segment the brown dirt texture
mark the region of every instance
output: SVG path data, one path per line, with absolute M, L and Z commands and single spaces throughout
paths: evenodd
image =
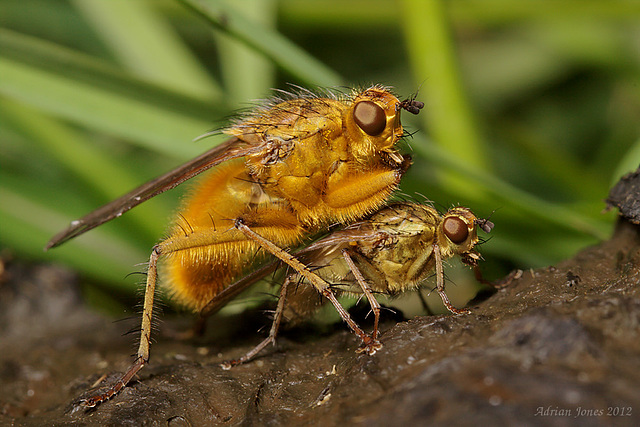
M 612 238 L 552 267 L 524 272 L 507 287 L 471 301 L 472 314 L 425 316 L 381 325 L 384 348 L 373 356 L 354 353 L 358 340 L 341 324 L 328 333 L 282 334 L 275 348 L 269 348 L 254 361 L 225 372 L 218 363 L 242 355 L 260 340 L 255 313 L 246 313 L 235 318 L 210 322 L 214 333 L 196 341 L 180 341 L 157 334 L 150 362 L 121 394 L 92 410 L 79 409 L 73 404 L 90 389 L 112 383 L 128 367 L 135 339 L 122 333 L 137 323 L 137 318 L 125 325 L 85 309 L 77 289 L 77 276 L 56 266 L 6 263 L 0 286 L 0 425 L 193 425 L 490 425 L 639 425 L 640 415 L 640 227 L 621 219 Z M 179 330 L 186 327 L 184 316 L 180 321 L 165 319 L 160 329 Z

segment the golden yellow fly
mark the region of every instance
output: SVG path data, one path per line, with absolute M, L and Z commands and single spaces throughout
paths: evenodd
M 145 294 L 140 343 L 136 360 L 118 382 L 105 393 L 84 400 L 83 404 L 91 408 L 117 394 L 148 361 L 154 293 L 160 260 L 162 278 L 170 292 L 180 303 L 197 311 L 208 305 L 227 302 L 233 293 L 224 290 L 249 271 L 256 260 L 264 259 L 267 253 L 260 250 L 262 242 L 244 229 L 277 247 L 296 245 L 307 235 L 326 229 L 330 224 L 349 224 L 379 209 L 395 189 L 410 164 L 410 158 L 399 153 L 396 147 L 404 132 L 400 119 L 402 109 L 417 114 L 424 104 L 413 99 L 401 101 L 387 88 L 378 85 L 344 96 L 336 95 L 318 96 L 306 91 L 272 100 L 224 131 L 232 137 L 223 144 L 72 223 L 68 229 L 55 236 L 45 248 L 52 248 L 122 214 L 140 203 L 213 167 L 193 188 L 181 207 L 168 236 L 154 247 L 150 257 Z

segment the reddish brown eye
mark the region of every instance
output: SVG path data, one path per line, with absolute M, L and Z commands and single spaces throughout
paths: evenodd
M 456 244 L 460 244 L 464 242 L 468 237 L 469 233 L 466 223 L 462 219 L 455 217 L 449 217 L 444 220 L 443 227 L 444 233 L 452 242 Z
M 371 136 L 377 136 L 386 128 L 386 116 L 384 110 L 378 105 L 370 101 L 360 101 L 354 108 L 353 116 L 356 123 L 364 132 Z

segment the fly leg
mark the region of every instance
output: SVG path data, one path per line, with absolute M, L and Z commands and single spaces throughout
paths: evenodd
M 227 232 L 214 234 L 208 233 L 198 233 L 194 232 L 164 240 L 153 248 L 149 261 L 142 317 L 140 341 L 136 359 L 121 378 L 105 392 L 80 400 L 78 404 L 88 408 L 92 408 L 110 399 L 120 392 L 149 360 L 152 324 L 153 305 L 157 280 L 157 264 L 160 256 L 165 256 L 186 249 L 204 247 L 238 241 L 245 239 L 243 234 L 231 228 L 232 233 Z M 207 304 L 201 314 L 203 319 L 214 312 L 244 289 L 244 284 L 242 281 L 239 286 L 231 287 L 220 295 L 215 304 Z
M 457 315 L 465 314 L 469 314 L 471 310 L 465 309 L 459 309 L 453 306 L 450 301 L 445 291 L 444 286 L 444 273 L 440 248 L 438 244 L 434 244 L 433 251 L 435 257 L 436 277 L 436 289 L 441 298 L 443 303 L 448 310 Z
M 302 263 L 298 259 L 270 241 L 259 235 L 250 228 L 239 218 L 234 225 L 240 231 L 248 238 L 257 243 L 263 248 L 287 264 L 303 277 L 311 284 L 325 297 L 333 304 L 341 318 L 362 341 L 362 349 L 357 352 L 365 352 L 370 355 L 374 355 L 378 349 L 382 348 L 382 344 L 375 338 L 365 333 L 351 317 L 337 299 L 329 284 L 323 279 L 311 271 Z
M 369 303 L 374 316 L 374 328 L 371 336 L 375 340 L 377 340 L 379 330 L 378 330 L 381 306 L 374 296 L 371 289 L 365 280 L 361 272 L 357 267 L 349 254 L 347 249 L 343 249 L 341 253 L 347 264 L 354 275 Z M 368 351 L 364 347 L 358 350 L 361 351 Z
M 89 408 L 92 408 L 103 402 L 107 401 L 119 393 L 131 380 L 142 367 L 149 361 L 150 349 L 150 342 L 152 323 L 152 315 L 157 277 L 157 261 L 162 252 L 160 245 L 156 245 L 152 251 L 149 262 L 142 318 L 140 341 L 136 359 L 121 378 L 105 392 L 80 400 L 79 405 Z
M 224 370 L 228 370 L 235 366 L 244 363 L 250 360 L 254 357 L 267 346 L 271 344 L 275 345 L 275 341 L 284 310 L 287 289 L 290 282 L 291 274 L 285 278 L 285 280 L 280 291 L 280 295 L 274 316 L 273 322 L 270 331 L 269 336 L 255 347 L 243 356 L 237 359 L 226 361 L 220 364 Z

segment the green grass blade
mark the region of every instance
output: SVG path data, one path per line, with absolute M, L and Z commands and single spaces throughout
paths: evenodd
M 205 100 L 220 99 L 222 95 L 222 90 L 206 71 L 162 15 L 158 13 L 152 3 L 126 0 L 111 0 L 107 2 L 100 0 L 74 0 L 74 4 L 90 22 L 117 58 L 134 74 L 150 82 Z
M 49 157 L 71 174 L 66 174 L 68 187 L 76 189 L 75 180 L 90 190 L 91 199 L 96 201 L 96 207 L 118 197 L 127 191 L 139 185 L 146 177 L 130 167 L 126 167 L 121 163 L 120 158 L 98 144 L 92 143 L 88 138 L 72 128 L 35 110 L 8 100 L 0 98 L 0 111 L 7 122 L 20 129 L 25 138 L 25 144 L 40 155 Z M 143 205 L 136 211 L 136 215 L 127 216 L 125 220 L 140 233 L 157 240 L 159 231 L 165 227 L 165 220 L 158 212 L 169 212 L 170 206 L 159 206 L 158 201 L 154 199 L 153 203 Z M 78 216 L 87 212 L 76 211 L 74 215 Z
M 412 145 L 415 151 L 440 167 L 448 169 L 450 173 L 458 175 L 461 181 L 473 182 L 476 187 L 480 187 L 485 192 L 504 204 L 517 207 L 521 211 L 535 218 L 542 219 L 551 223 L 580 233 L 584 233 L 599 239 L 607 239 L 611 228 L 605 221 L 595 220 L 563 205 L 546 201 L 530 193 L 525 192 L 502 180 L 474 166 L 462 161 L 456 156 L 434 144 L 430 144 L 422 138 L 416 137 L 416 143 Z
M 488 167 L 482 140 L 461 76 L 444 3 L 439 0 L 406 0 L 402 1 L 405 37 L 416 80 L 422 81 L 421 96 L 427 100 L 425 108 L 421 115 L 424 122 L 428 123 L 435 141 L 466 163 L 485 169 Z
M 296 45 L 279 34 L 268 30 L 261 25 L 248 19 L 237 11 L 230 2 L 218 0 L 180 0 L 185 5 L 203 17 L 217 29 L 227 33 L 236 39 L 248 45 L 267 57 L 286 72 L 306 84 L 324 86 L 337 86 L 343 83 L 342 78 L 334 71 L 312 57 Z
M 274 63 L 254 49 L 222 32 L 214 32 L 221 58 L 221 68 L 224 84 L 228 94 L 228 101 L 235 107 L 246 107 L 248 102 L 252 100 L 263 98 L 269 93 L 269 89 L 274 87 L 275 71 Z M 271 31 L 276 25 L 276 2 L 272 0 L 246 0 L 237 4 L 238 8 L 247 18 L 258 22 Z
M 221 116 L 226 110 L 221 107 L 171 92 L 132 77 L 126 76 L 96 60 L 53 44 L 5 30 L 0 30 L 0 94 L 25 103 L 59 117 L 70 120 L 96 130 L 114 135 L 178 158 L 189 158 L 201 153 L 206 148 L 186 142 L 211 129 L 211 120 Z

